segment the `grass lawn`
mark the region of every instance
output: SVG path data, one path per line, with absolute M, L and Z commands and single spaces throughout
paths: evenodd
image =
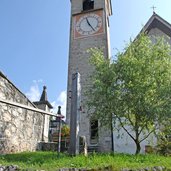
M 0 165 L 18 165 L 20 168 L 25 169 L 27 168 L 33 170 L 33 169 L 40 170 L 55 170 L 58 168 L 73 168 L 71 167 L 80 168 L 98 168 L 106 166 L 112 166 L 113 170 L 119 170 L 122 168 L 143 168 L 157 166 L 164 166 L 170 169 L 171 169 L 171 157 L 167 157 L 155 155 L 142 155 L 134 156 L 136 155 L 118 154 L 94 154 L 90 155 L 87 157 L 80 155 L 75 157 L 71 157 L 65 154 L 60 154 L 60 157 L 57 156 L 57 153 L 53 152 L 26 152 L 24 153 L 14 154 L 4 155 L 0 155 Z

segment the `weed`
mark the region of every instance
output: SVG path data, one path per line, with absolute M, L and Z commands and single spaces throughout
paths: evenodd
M 0 164 L 3 165 L 12 165 L 10 164 L 17 165 L 22 169 L 37 170 L 55 170 L 58 168 L 100 168 L 110 166 L 115 170 L 119 170 L 123 168 L 129 168 L 133 169 L 138 168 L 142 168 L 158 166 L 163 166 L 169 168 L 167 169 L 171 169 L 171 157 L 168 157 L 150 154 L 148 155 L 139 155 L 117 154 L 100 154 L 94 153 L 91 155 L 87 156 L 79 155 L 75 157 L 70 157 L 69 155 L 60 153 L 60 157 L 58 157 L 57 153 L 53 152 L 25 152 L 23 153 L 15 154 L 11 154 L 0 156 Z

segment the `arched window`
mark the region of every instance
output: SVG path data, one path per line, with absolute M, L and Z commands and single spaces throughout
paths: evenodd
M 83 3 L 83 11 L 94 9 L 94 0 L 84 0 Z

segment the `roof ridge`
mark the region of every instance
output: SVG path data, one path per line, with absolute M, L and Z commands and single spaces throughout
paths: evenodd
M 156 13 L 153 13 L 153 14 L 149 19 L 141 30 L 139 34 L 138 35 L 143 32 L 149 32 L 149 30 L 150 30 L 154 27 L 158 28 L 159 29 L 167 35 L 171 37 L 171 24 L 164 19 Z
M 156 13 L 152 14 L 157 17 L 166 23 L 171 27 L 171 23 L 170 23 L 163 18 L 159 15 Z

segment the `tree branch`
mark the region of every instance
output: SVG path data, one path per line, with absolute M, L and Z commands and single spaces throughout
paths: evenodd
M 128 131 L 124 126 L 120 118 L 118 117 L 117 117 L 121 125 L 121 126 L 131 138 L 135 141 L 135 139 Z
M 149 137 L 149 135 L 155 131 L 155 129 L 154 129 L 148 133 L 144 138 L 139 141 L 140 143 Z

